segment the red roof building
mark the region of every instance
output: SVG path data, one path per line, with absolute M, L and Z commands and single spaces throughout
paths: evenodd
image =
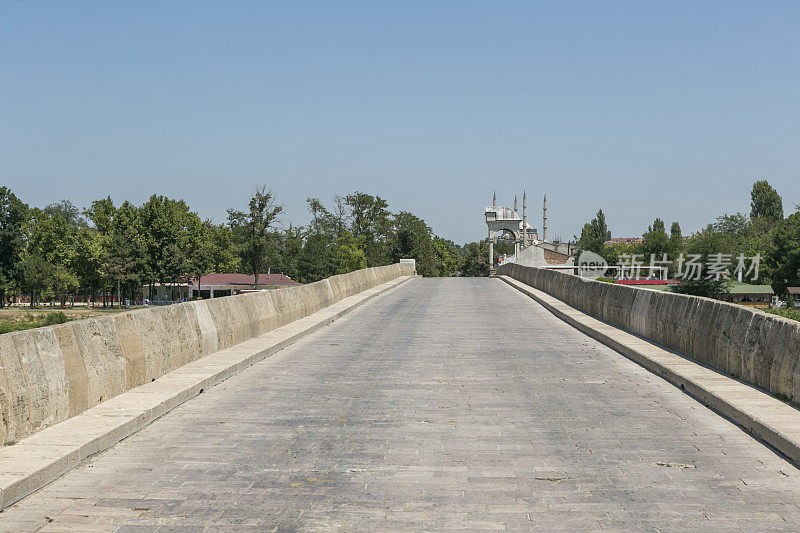
M 198 298 L 206 299 L 239 294 L 244 291 L 252 291 L 254 287 L 254 275 L 234 273 L 212 273 L 201 277 L 199 291 L 197 278 L 190 279 L 188 283 L 158 284 L 153 287 L 152 294 L 148 285 L 143 286 L 143 297 L 151 302 L 192 300 Z M 280 289 L 302 284 L 283 274 L 263 274 L 258 275 L 258 289 Z
M 201 276 L 201 288 L 207 286 L 225 286 L 229 285 L 242 286 L 243 289 L 253 288 L 255 281 L 255 276 L 246 274 L 234 273 L 213 273 Z M 275 288 L 287 286 L 300 285 L 300 283 L 283 274 L 265 274 L 259 274 L 258 280 L 259 288 Z M 197 279 L 193 278 L 189 281 L 189 285 L 197 286 Z
M 255 289 L 255 275 L 232 273 L 213 273 L 200 277 L 199 295 L 197 278 L 189 279 L 188 288 L 188 298 L 193 299 L 198 296 L 204 299 L 238 294 L 244 291 L 249 291 Z M 300 285 L 300 283 L 283 274 L 265 274 L 258 275 L 258 289 L 278 289 Z

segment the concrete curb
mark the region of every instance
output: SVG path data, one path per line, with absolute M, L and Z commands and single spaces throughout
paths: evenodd
M 535 300 L 560 319 L 596 340 L 620 353 L 651 372 L 662 377 L 713 410 L 737 424 L 784 455 L 796 465 L 800 465 L 800 411 L 767 393 L 630 333 L 617 328 L 581 312 L 549 294 L 506 276 L 497 276 L 503 281 Z
M 413 278 L 406 275 L 342 300 L 313 314 L 185 365 L 151 382 L 125 392 L 58 424 L 45 428 L 13 445 L 0 448 L 0 511 L 46 485 L 77 466 L 87 458 L 108 448 L 149 424 L 184 402 L 345 315 L 363 304 Z

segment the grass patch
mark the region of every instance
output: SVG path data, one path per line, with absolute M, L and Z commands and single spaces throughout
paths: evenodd
M 796 309 L 771 309 L 764 309 L 765 312 L 777 315 L 794 320 L 800 321 L 800 310 Z
M 7 333 L 35 328 L 43 325 L 37 322 L 27 323 L 5 322 L 0 322 L 0 334 Z
M 0 321 L 0 334 L 46 326 L 65 323 L 71 320 L 66 314 L 60 311 L 56 311 L 38 315 L 30 314 L 21 317 L 17 320 L 12 320 Z

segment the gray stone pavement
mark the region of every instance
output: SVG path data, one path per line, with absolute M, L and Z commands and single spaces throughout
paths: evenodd
M 686 530 L 800 530 L 800 472 L 765 446 L 659 378 L 553 317 L 534 301 L 497 279 L 419 279 L 408 283 L 181 406 L 74 471 L 0 514 L 0 529 L 58 531 L 383 530 Z

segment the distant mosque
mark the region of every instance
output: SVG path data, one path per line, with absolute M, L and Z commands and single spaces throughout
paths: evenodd
M 515 195 L 513 208 L 497 205 L 496 193 L 493 194 L 492 207 L 485 207 L 485 217 L 488 228 L 488 236 L 490 267 L 494 271 L 494 244 L 499 240 L 513 242 L 515 252 L 513 256 L 504 258 L 504 262 L 512 262 L 531 266 L 570 265 L 572 261 L 571 255 L 572 247 L 571 243 L 549 243 L 547 236 L 547 195 L 544 195 L 543 204 L 542 235 L 540 240 L 538 230 L 527 222 L 527 193 L 523 190 L 522 211 L 522 217 L 518 215 L 517 196 Z

